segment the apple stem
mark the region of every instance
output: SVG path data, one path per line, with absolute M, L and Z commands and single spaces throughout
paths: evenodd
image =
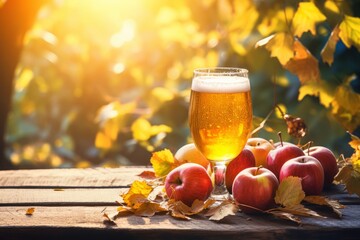
M 313 141 L 310 141 L 308 145 L 309 145 L 307 151 L 308 149 L 308 154 L 310 157 L 310 149 L 313 143 Z
M 283 147 L 283 143 L 282 136 L 281 132 L 278 132 L 278 134 L 280 141 L 282 147 Z
M 255 176 L 259 174 L 258 173 L 260 169 L 261 167 L 262 169 L 262 165 L 261 165 L 258 167 L 257 168 L 255 172 Z

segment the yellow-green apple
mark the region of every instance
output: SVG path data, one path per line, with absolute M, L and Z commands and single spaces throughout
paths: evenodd
M 305 155 L 302 149 L 297 146 L 293 144 L 283 144 L 285 145 L 280 145 L 274 149 L 269 151 L 269 152 L 267 156 L 267 168 L 273 172 L 279 180 L 279 176 L 280 170 L 284 163 L 291 159 L 299 156 L 303 156 Z
M 232 189 L 232 193 L 234 198 L 236 202 L 239 206 L 244 212 L 250 212 L 257 211 L 252 208 L 263 210 L 266 210 L 270 208 L 275 204 L 274 200 L 275 194 L 279 184 L 278 180 L 274 174 L 269 170 L 265 168 L 259 167 L 252 167 L 243 170 L 237 175 L 233 183 Z
M 324 172 L 321 164 L 316 158 L 309 156 L 301 156 L 292 159 L 286 162 L 282 167 L 280 171 L 280 182 L 289 176 L 296 176 L 301 178 L 302 188 L 306 195 L 318 195 L 322 192 L 324 183 Z
M 193 163 L 185 163 L 171 170 L 165 179 L 165 187 L 166 193 L 169 198 L 177 201 L 181 201 L 190 207 L 196 199 L 204 201 L 209 197 L 212 191 L 213 187 L 211 179 L 204 167 L 200 166 L 199 164 Z
M 315 158 L 320 162 L 323 168 L 324 172 L 324 188 L 329 187 L 332 183 L 336 174 L 337 174 L 339 169 L 338 168 L 337 161 L 335 156 L 331 150 L 325 147 L 321 146 L 314 146 L 307 149 L 309 150 L 304 151 L 305 153 L 306 154 Z
M 227 190 L 231 193 L 232 193 L 232 188 L 233 182 L 237 174 L 243 170 L 244 169 L 255 166 L 255 158 L 251 150 L 244 148 L 237 157 L 230 162 L 227 167 L 225 175 L 225 181 Z
M 266 158 L 270 150 L 274 149 L 274 147 L 272 143 L 271 143 L 267 140 L 263 138 L 250 138 L 248 140 L 247 139 L 246 148 L 250 150 L 253 154 L 255 158 L 256 164 L 254 165 L 258 166 L 262 166 L 266 168 L 267 167 L 267 163 Z
M 206 169 L 210 168 L 210 163 L 207 159 L 196 147 L 194 143 L 190 143 L 183 146 L 177 150 L 174 156 L 178 161 L 183 163 L 187 163 L 187 162 L 200 164 L 202 166 Z

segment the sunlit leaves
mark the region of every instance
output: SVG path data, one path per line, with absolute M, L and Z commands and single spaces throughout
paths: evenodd
M 166 133 L 171 132 L 171 128 L 165 125 L 151 125 L 149 121 L 144 118 L 139 118 L 132 124 L 131 129 L 132 130 L 134 139 L 140 141 L 146 141 L 151 137 L 160 133 Z
M 336 47 L 336 45 L 339 39 L 339 34 L 340 30 L 338 26 L 338 24 L 333 30 L 326 44 L 322 50 L 321 52 L 322 60 L 330 65 L 333 63 L 334 59 L 334 54 Z
M 348 48 L 352 46 L 356 47 L 360 52 L 360 18 L 348 16 L 349 15 L 345 15 L 344 19 L 340 24 L 339 28 L 340 30 L 339 36 L 343 42 Z
M 316 34 L 316 24 L 325 20 L 327 20 L 326 19 L 325 15 L 320 12 L 320 11 L 313 2 L 300 2 L 297 10 L 293 19 L 293 23 L 294 33 L 295 36 L 301 37 L 303 33 L 309 31 L 314 35 Z
M 280 32 L 280 33 L 275 34 L 268 37 L 257 42 L 256 46 L 265 46 L 266 48 L 270 53 L 271 57 L 276 57 L 282 65 L 284 65 L 289 62 L 290 59 L 294 57 L 294 37 L 289 34 L 284 32 Z
M 351 157 L 346 159 L 342 162 L 342 166 L 338 173 L 335 177 L 335 180 L 341 183 L 344 183 L 348 192 L 350 193 L 354 193 L 360 196 L 360 138 L 350 133 L 349 133 L 351 137 L 351 141 L 349 142 L 350 146 L 354 149 L 354 152 Z
M 117 138 L 120 129 L 123 125 L 122 121 L 123 121 L 125 116 L 130 113 L 134 111 L 136 106 L 134 102 L 131 102 L 126 104 L 122 104 L 117 101 L 108 104 L 102 107 L 99 111 L 96 120 L 100 124 L 100 129 L 96 135 L 95 144 L 96 147 L 104 149 L 109 149 Z
M 300 41 L 296 40 L 295 41 L 293 45 L 293 51 L 295 52 L 294 56 L 291 60 L 286 63 L 284 67 L 291 72 L 297 75 L 299 79 L 302 84 L 309 82 L 315 82 L 319 81 L 320 73 L 318 65 L 318 61 L 310 52 L 307 48 L 302 45 Z
M 318 97 L 321 104 L 328 108 L 332 106 L 331 105 L 334 99 L 334 91 L 333 87 L 328 84 L 324 81 L 321 81 L 317 83 L 315 82 L 311 82 L 301 86 L 299 90 L 298 100 L 301 101 L 307 95 L 314 96 Z
M 166 149 L 156 152 L 153 153 L 151 158 L 150 161 L 154 169 L 156 178 L 157 177 L 163 177 L 165 176 L 173 169 L 179 164 L 174 157 L 171 151 L 167 149 Z

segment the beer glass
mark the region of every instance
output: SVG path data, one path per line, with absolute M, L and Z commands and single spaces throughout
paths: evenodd
M 191 89 L 189 113 L 189 124 L 192 137 L 196 146 L 210 162 L 213 168 L 214 180 L 214 188 L 212 193 L 212 197 L 217 200 L 228 198 L 229 194 L 226 188 L 225 179 L 226 165 L 242 151 L 250 134 L 252 125 L 252 104 L 250 90 L 250 83 L 248 77 L 248 70 L 241 68 L 234 68 L 216 67 L 214 68 L 207 68 L 195 69 Z

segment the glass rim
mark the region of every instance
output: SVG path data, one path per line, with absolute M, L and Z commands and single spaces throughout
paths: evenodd
M 244 68 L 236 67 L 205 67 L 203 68 L 197 68 L 193 71 L 195 75 L 227 75 L 229 76 L 243 74 L 248 74 L 248 70 Z

